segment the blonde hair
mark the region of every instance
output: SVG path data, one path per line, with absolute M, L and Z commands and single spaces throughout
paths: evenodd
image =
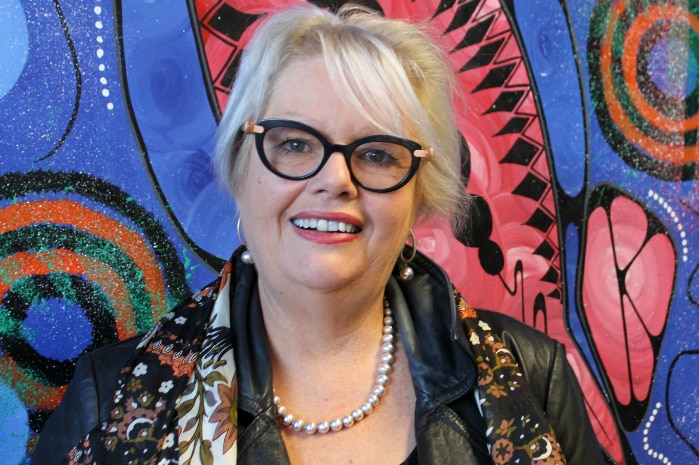
M 240 128 L 246 120 L 260 120 L 278 77 L 291 62 L 322 55 L 335 88 L 357 111 L 386 133 L 408 138 L 434 150 L 433 160 L 421 163 L 415 179 L 418 196 L 418 215 L 427 216 L 439 214 L 449 218 L 456 229 L 465 222 L 467 197 L 461 173 L 461 138 L 458 131 L 452 105 L 456 87 L 454 75 L 446 55 L 426 31 L 416 25 L 398 20 L 392 20 L 358 7 L 344 7 L 336 15 L 311 5 L 289 9 L 271 16 L 257 30 L 244 52 L 228 103 L 219 127 L 214 159 L 215 169 L 235 197 L 243 186 L 249 158 L 239 155 L 251 152 L 253 137 L 241 138 Z

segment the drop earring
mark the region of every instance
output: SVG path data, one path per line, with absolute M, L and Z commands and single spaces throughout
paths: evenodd
M 241 230 L 241 220 L 239 217 L 238 219 L 236 228 L 238 237 L 240 243 L 245 249 L 241 254 L 241 261 L 248 265 L 254 264 L 254 261 L 251 252 L 250 252 L 246 242 L 242 237 Z
M 412 229 L 410 229 L 409 232 L 411 243 L 410 255 L 407 258 L 405 255 L 405 247 L 401 252 L 400 258 L 402 263 L 399 272 L 399 279 L 406 281 L 411 280 L 414 276 L 414 271 L 410 265 L 410 264 L 415 257 L 417 252 L 416 245 L 416 240 Z

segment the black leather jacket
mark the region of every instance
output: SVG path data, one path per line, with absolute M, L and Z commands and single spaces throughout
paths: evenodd
M 413 263 L 415 277 L 407 282 L 391 279 L 387 286 L 387 294 L 397 322 L 399 335 L 405 348 L 416 395 L 415 431 L 419 464 L 461 465 L 491 464 L 485 440 L 485 425 L 474 400 L 474 390 L 477 374 L 461 320 L 455 308 L 450 281 L 443 270 L 424 256 L 418 255 Z M 238 265 L 237 283 L 231 286 L 232 330 L 239 388 L 238 464 L 289 464 L 278 424 L 273 413 L 271 371 L 256 287 L 254 267 Z M 567 362 L 563 346 L 537 331 L 502 314 L 479 311 L 480 317 L 499 333 L 520 364 L 533 393 L 542 406 L 570 465 L 591 465 L 605 463 L 589 422 L 579 386 Z M 78 359 L 74 377 L 60 405 L 46 423 L 33 456 L 34 465 L 57 464 L 78 441 L 107 417 L 120 369 L 126 364 L 139 340 L 133 338 L 97 350 Z

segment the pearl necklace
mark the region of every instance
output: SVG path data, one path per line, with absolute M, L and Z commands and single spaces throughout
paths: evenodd
M 274 403 L 276 411 L 276 417 L 280 419 L 282 425 L 287 426 L 296 431 L 303 431 L 310 435 L 317 433 L 325 434 L 331 431 L 336 432 L 345 428 L 349 428 L 371 413 L 385 394 L 394 359 L 394 320 L 388 302 L 384 297 L 382 344 L 378 374 L 375 385 L 363 404 L 347 415 L 327 421 L 313 422 L 307 422 L 289 413 L 278 395 L 274 394 Z

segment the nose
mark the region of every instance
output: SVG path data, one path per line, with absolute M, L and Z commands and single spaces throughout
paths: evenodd
M 358 193 L 358 188 L 353 181 L 348 164 L 343 154 L 339 152 L 333 152 L 330 156 L 325 164 L 320 171 L 314 177 L 309 180 L 309 184 L 316 193 L 327 192 L 334 196 L 341 195 L 354 196 Z

